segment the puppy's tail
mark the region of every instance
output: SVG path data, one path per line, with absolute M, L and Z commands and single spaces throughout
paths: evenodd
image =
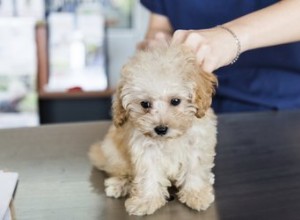
M 94 144 L 90 147 L 89 153 L 88 151 L 88 156 L 93 166 L 94 165 L 97 169 L 101 170 L 104 170 L 105 164 L 106 159 L 101 148 L 101 142 L 98 142 Z

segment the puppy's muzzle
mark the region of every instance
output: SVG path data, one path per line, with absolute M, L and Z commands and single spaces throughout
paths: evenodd
M 158 125 L 160 126 L 155 127 L 154 130 L 156 133 L 157 134 L 161 136 L 165 135 L 167 132 L 168 131 L 168 127 L 163 125 Z

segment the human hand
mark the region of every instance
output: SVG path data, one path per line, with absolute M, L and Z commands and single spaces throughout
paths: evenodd
M 236 39 L 232 35 L 232 34 L 220 27 L 215 27 L 215 28 L 199 30 L 177 30 L 174 34 L 171 43 L 174 44 L 182 44 L 187 46 L 195 52 L 197 61 L 204 71 L 208 72 L 212 72 L 219 68 L 223 66 L 229 65 L 237 56 L 241 49 L 237 43 Z
M 164 41 L 165 42 L 171 41 L 171 35 L 168 34 L 163 32 L 156 32 L 152 38 L 145 39 L 137 44 L 137 49 L 140 50 L 145 50 L 145 49 L 157 46 L 160 42 Z

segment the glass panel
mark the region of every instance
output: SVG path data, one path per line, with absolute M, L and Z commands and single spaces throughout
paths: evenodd
M 37 60 L 36 57 L 35 30 L 35 19 L 31 18 L 11 17 L 0 17 L 0 97 L 0 128 L 9 127 L 32 126 L 38 124 L 37 102 L 36 85 Z
M 0 86 L 0 128 L 14 127 L 33 126 L 38 125 L 39 122 L 37 108 L 36 78 L 37 66 L 35 34 L 35 25 L 37 21 L 44 18 L 44 0 L 0 0 Z
M 105 33 L 105 19 L 103 14 L 101 5 L 99 1 L 88 1 L 70 0 L 68 1 L 50 1 L 47 7 L 47 18 L 49 29 L 49 43 L 50 71 L 49 82 L 45 89 L 49 92 L 54 91 L 66 91 L 76 89 L 86 91 L 99 91 L 107 89 L 106 60 Z
M 92 3 L 99 3 L 101 7 L 101 10 L 106 20 L 106 24 L 108 28 L 133 28 L 133 14 L 134 0 L 45 0 L 46 4 L 46 12 L 47 16 L 50 12 L 61 12 L 63 11 L 74 12 L 79 4 Z
M 133 26 L 133 0 L 102 0 L 103 8 L 104 6 L 104 11 L 108 27 L 113 29 L 118 28 L 132 28 Z

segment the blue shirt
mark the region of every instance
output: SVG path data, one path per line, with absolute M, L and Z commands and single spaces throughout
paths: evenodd
M 243 53 L 235 64 L 221 68 L 215 72 L 218 76 L 219 84 L 217 91 L 217 97 L 243 103 L 249 104 L 249 106 L 257 106 L 257 109 L 293 109 L 300 108 L 300 42 L 253 50 Z M 200 29 L 211 28 L 257 10 L 261 9 L 277 2 L 276 0 L 191 0 L 141 0 L 141 3 L 152 12 L 164 15 L 168 17 L 174 30 L 181 29 Z M 235 110 L 231 105 L 224 107 L 223 112 L 239 111 L 238 106 Z

